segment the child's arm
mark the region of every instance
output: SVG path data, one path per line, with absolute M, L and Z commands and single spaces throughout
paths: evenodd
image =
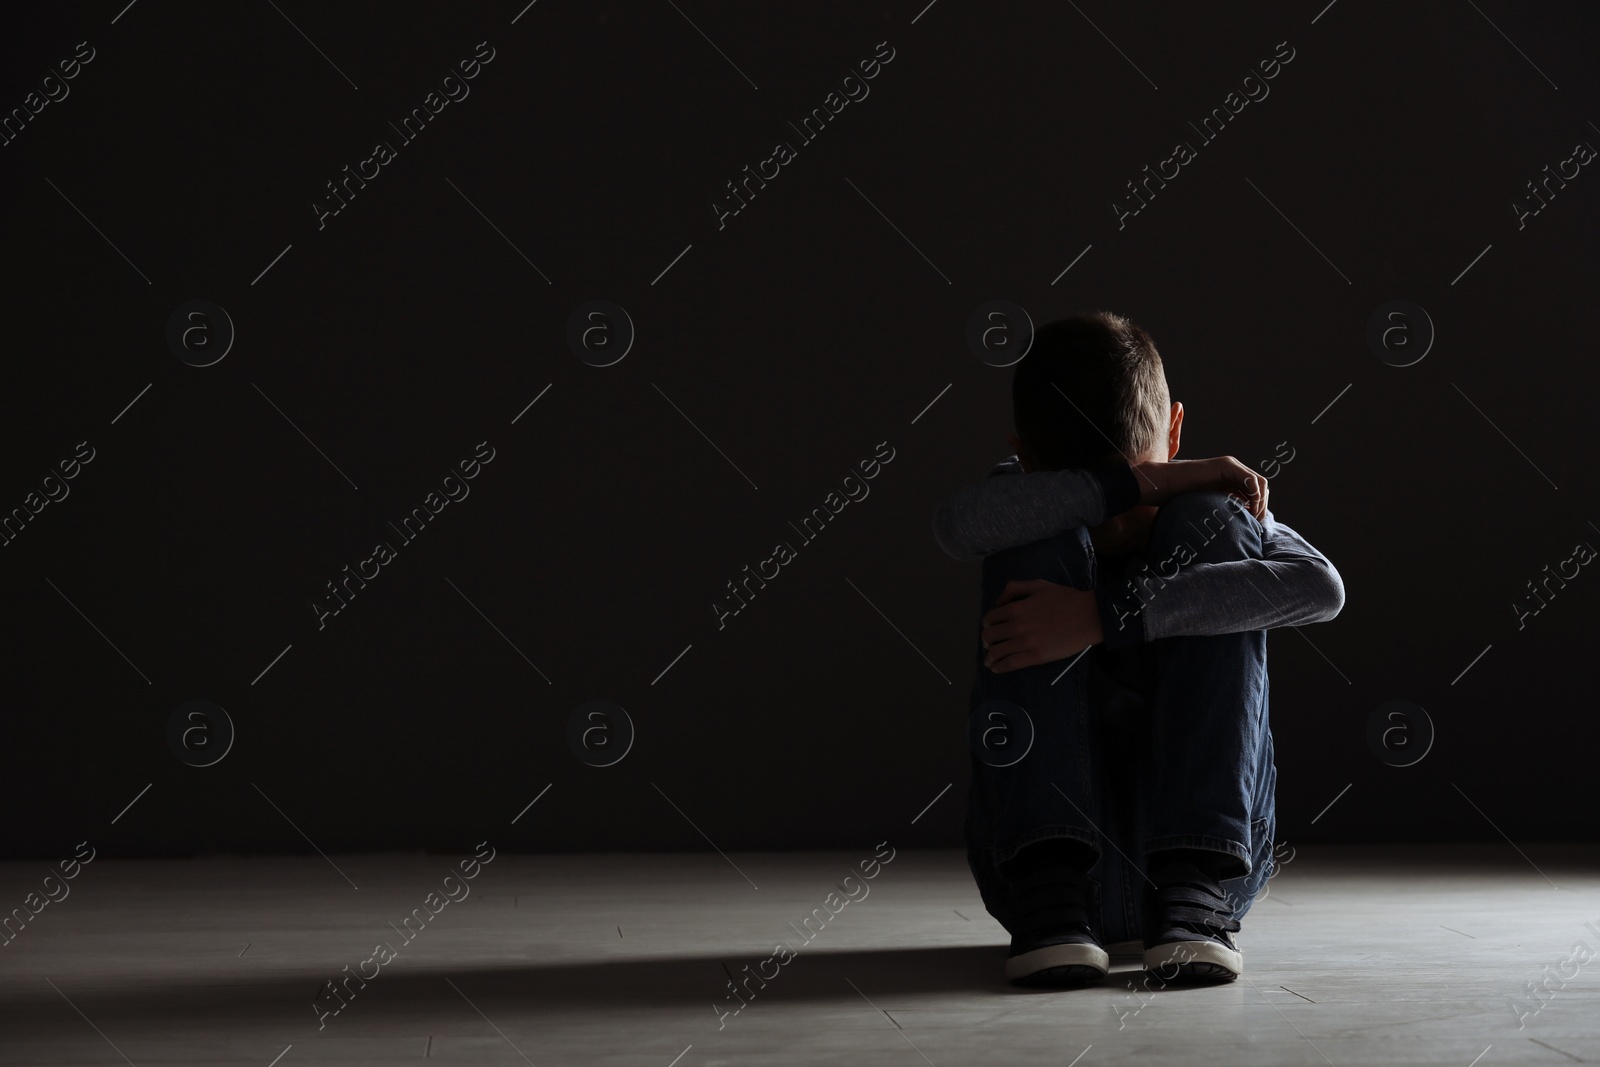
M 1173 636 L 1204 636 L 1304 625 L 1332 620 L 1344 606 L 1344 590 L 1341 577 L 1330 561 L 1294 530 L 1267 514 L 1262 541 L 1262 558 L 1216 563 L 1190 563 L 1170 578 L 1163 575 L 1144 592 L 1125 587 L 1116 594 L 1099 597 L 1099 612 L 1105 646 L 1116 647 Z
M 993 467 L 981 481 L 950 493 L 937 507 L 933 522 L 934 536 L 942 549 L 957 560 L 970 560 L 1043 539 L 1072 528 L 1097 525 L 1139 503 L 1140 491 L 1137 477 L 1127 463 L 1106 463 L 1087 469 L 1024 473 L 1015 455 Z
M 1260 520 L 1267 514 L 1268 481 L 1232 457 L 1182 461 L 1140 463 L 1132 466 L 1121 460 L 1109 460 L 1080 469 L 1023 472 L 1015 455 L 993 467 L 981 481 L 950 493 L 937 507 L 932 526 L 939 546 L 957 560 L 970 560 L 1047 538 L 1072 528 L 1096 526 L 1137 505 L 1159 505 L 1178 493 L 1200 490 L 1220 490 L 1240 498 Z
M 1080 590 L 1048 581 L 1012 582 L 982 621 L 987 665 L 998 673 L 1075 656 L 1090 644 L 1118 648 L 1172 636 L 1204 636 L 1324 622 L 1339 614 L 1345 600 L 1342 579 L 1332 564 L 1303 538 L 1268 512 L 1263 527 L 1262 558 L 1218 563 L 1192 563 L 1133 590 Z

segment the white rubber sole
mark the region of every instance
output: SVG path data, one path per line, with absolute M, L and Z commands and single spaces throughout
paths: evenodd
M 1143 950 L 1144 968 L 1167 980 L 1234 980 L 1242 973 L 1242 953 L 1210 940 L 1172 942 Z
M 1091 981 L 1104 976 L 1109 970 L 1109 957 L 1105 950 L 1093 944 L 1060 944 L 1043 947 L 1006 959 L 1005 978 L 1012 982 L 1030 979 L 1047 980 L 1055 976 L 1065 980 Z

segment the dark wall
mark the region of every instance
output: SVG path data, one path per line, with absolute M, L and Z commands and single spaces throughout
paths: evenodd
M 87 40 L 94 58 L 0 150 L 7 202 L 3 509 L 56 493 L 0 550 L 8 652 L 4 852 L 53 858 L 84 838 L 108 854 L 456 847 L 483 839 L 521 849 L 727 849 L 959 844 L 979 566 L 945 558 L 929 532 L 934 503 L 1007 453 L 1009 370 L 985 364 L 965 341 L 968 318 L 986 300 L 1014 301 L 1037 321 L 1103 307 L 1134 317 L 1156 336 L 1186 416 L 1185 456 L 1294 457 L 1272 480 L 1273 508 L 1339 566 L 1349 599 L 1337 621 L 1270 637 L 1282 838 L 1299 841 L 1592 838 L 1593 809 L 1564 801 L 1600 742 L 1591 669 L 1600 578 L 1587 566 L 1517 625 L 1526 583 L 1600 538 L 1592 433 L 1596 195 L 1591 165 L 1520 221 L 1526 183 L 1596 143 L 1595 13 L 1585 4 L 1230 4 L 820 5 L 536 3 L 223 5 L 112 1 L 56 10 L 2 37 L 7 110 Z M 588 767 L 568 743 L 569 719 L 595 698 L 623 705 L 637 733 L 621 763 Z M 1389 767 L 1368 744 L 1368 721 L 1391 699 L 1424 707 L 1437 734 L 1420 763 Z M 569 318 L 591 299 L 624 307 L 637 336 L 619 363 L 594 367 L 568 346 Z M 169 719 L 190 699 L 224 707 L 237 733 L 221 762 L 189 767 L 169 740 Z M 870 489 L 806 545 L 790 529 L 864 460 L 893 449 Z M 784 539 L 798 554 L 743 612 L 719 625 L 713 602 Z M 1293 55 L 1210 144 L 1191 129 L 1264 59 Z M 792 128 L 865 59 L 893 56 L 810 144 Z M 462 59 L 492 55 L 408 144 L 394 128 Z M 1437 336 L 1419 363 L 1425 323 L 1399 319 L 1412 348 L 1371 348 L 1368 319 L 1395 299 L 1423 307 Z M 784 140 L 796 154 L 739 214 L 720 219 L 712 204 Z M 1196 154 L 1135 216 L 1112 207 L 1182 139 Z M 336 616 L 313 607 L 381 541 L 396 553 Z M 325 187 L 382 141 L 395 153 L 336 215 Z M 211 366 L 225 329 L 213 309 L 175 346 L 168 322 L 191 299 L 224 308 L 237 337 Z M 389 526 L 445 488 L 458 493 L 409 544 Z M 187 743 L 202 763 L 225 742 L 215 716 Z M 70 481 L 42 481 L 59 462 L 91 450 Z M 442 481 L 488 443 L 472 481 Z

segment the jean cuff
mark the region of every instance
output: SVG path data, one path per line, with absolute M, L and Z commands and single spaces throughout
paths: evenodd
M 1248 876 L 1253 868 L 1253 858 L 1249 848 L 1237 842 L 1223 838 L 1206 835 L 1169 835 L 1164 837 L 1149 839 L 1145 845 L 1146 856 L 1154 852 L 1175 849 L 1199 849 L 1225 853 L 1239 860 L 1245 866 L 1244 874 L 1236 877 Z
M 1066 825 L 1048 825 L 1016 838 L 1005 844 L 992 847 L 988 850 L 990 865 L 997 871 L 1002 864 L 1014 857 L 1025 847 L 1040 841 L 1061 838 L 1077 841 L 1090 847 L 1098 857 L 1100 849 L 1099 836 L 1092 831 Z

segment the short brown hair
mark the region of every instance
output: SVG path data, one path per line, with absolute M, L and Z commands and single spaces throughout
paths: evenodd
M 1050 322 L 1036 331 L 1031 348 L 1012 378 L 1015 429 L 1036 464 L 1047 469 L 1081 468 L 1098 461 L 1119 456 L 1130 461 L 1145 452 L 1156 452 L 1169 426 L 1171 401 L 1161 358 L 1149 333 L 1130 320 L 1105 310 Z

